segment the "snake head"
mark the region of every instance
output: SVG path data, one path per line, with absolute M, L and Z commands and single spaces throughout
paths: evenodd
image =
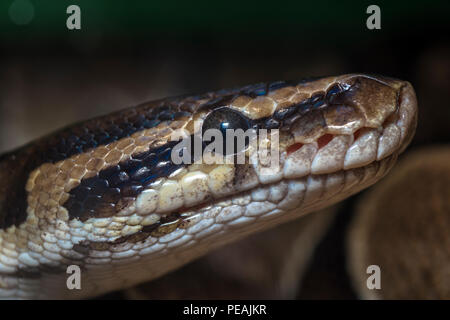
M 0 296 L 41 297 L 90 296 L 155 278 L 217 247 L 256 231 L 274 226 L 337 202 L 373 184 L 386 174 L 413 137 L 417 120 L 417 101 L 412 86 L 407 82 L 384 77 L 359 74 L 352 74 L 304 81 L 265 83 L 193 96 L 176 97 L 155 101 L 71 126 L 0 157 Z M 179 142 L 170 139 L 174 132 L 181 129 L 187 138 L 203 133 L 208 129 L 217 129 L 227 145 L 226 129 L 255 132 L 240 148 L 233 148 L 221 155 L 235 160 L 241 154 L 243 162 L 206 163 L 198 160 L 175 163 L 173 156 L 190 147 L 175 149 Z M 73 263 L 83 269 L 83 291 L 67 291 L 65 268 Z M 201 142 L 200 146 L 201 156 L 208 145 Z

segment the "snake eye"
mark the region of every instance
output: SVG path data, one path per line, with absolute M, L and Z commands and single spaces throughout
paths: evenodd
M 223 141 L 223 152 L 227 155 L 239 153 L 244 148 L 248 146 L 249 140 L 247 136 L 239 137 L 239 133 L 238 129 L 242 129 L 245 133 L 251 126 L 250 120 L 239 112 L 226 107 L 222 107 L 212 111 L 203 122 L 202 129 L 202 133 L 205 140 L 209 140 L 205 134 L 206 130 L 213 129 L 219 130 L 222 135 Z M 245 139 L 244 147 L 238 140 L 241 138 Z M 228 129 L 232 129 L 232 136 L 226 134 Z M 228 141 L 230 137 L 234 138 L 233 141 Z M 227 149 L 227 145 L 232 146 Z M 210 140 L 214 141 L 214 137 Z M 231 153 L 227 151 L 232 150 Z

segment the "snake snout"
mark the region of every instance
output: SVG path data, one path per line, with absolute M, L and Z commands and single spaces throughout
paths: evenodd
M 291 131 L 294 137 L 294 141 L 286 150 L 289 172 L 294 171 L 293 176 L 302 176 L 310 173 L 317 174 L 331 173 L 342 169 L 346 170 L 366 166 L 371 163 L 399 153 L 405 149 L 414 135 L 417 119 L 417 102 L 413 87 L 407 82 L 387 77 L 356 74 L 352 74 L 329 79 L 322 89 L 327 92 L 327 103 L 319 108 L 311 110 L 295 121 L 291 127 Z M 302 167 L 297 162 L 306 163 L 311 163 L 311 170 L 296 169 L 290 162 L 290 158 L 295 158 L 298 167 Z

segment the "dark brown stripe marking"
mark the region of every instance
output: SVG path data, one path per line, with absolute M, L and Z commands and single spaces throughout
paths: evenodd
M 82 180 L 80 184 L 69 192 L 70 198 L 62 205 L 68 210 L 70 219 L 77 218 L 84 221 L 92 217 L 108 217 L 114 215 L 125 207 L 127 203 L 122 203 L 127 200 L 134 200 L 136 196 L 142 192 L 146 187 L 160 177 L 166 177 L 179 168 L 184 164 L 176 165 L 171 160 L 171 156 L 172 148 L 179 142 L 173 141 L 162 146 L 139 154 L 134 155 L 129 159 L 125 160 L 114 166 L 101 171 L 94 177 Z

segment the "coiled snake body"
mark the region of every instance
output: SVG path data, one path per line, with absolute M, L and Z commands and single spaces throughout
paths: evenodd
M 417 118 L 417 104 L 414 91 L 408 82 L 377 76 L 351 74 L 303 81 L 266 83 L 194 96 L 186 96 L 155 101 L 71 126 L 0 157 L 0 298 L 74 298 L 89 297 L 156 278 L 219 246 L 337 202 L 373 184 L 388 172 L 414 135 Z M 176 145 L 170 138 L 178 129 L 189 135 L 210 128 L 222 129 L 224 124 L 229 127 L 243 130 L 251 128 L 279 130 L 278 167 L 267 166 L 259 152 L 251 152 L 251 145 L 242 151 L 246 161 L 241 164 L 175 163 L 170 156 Z M 81 267 L 82 290 L 68 290 L 66 269 L 70 264 Z M 264 138 L 269 146 L 273 139 L 270 135 Z

